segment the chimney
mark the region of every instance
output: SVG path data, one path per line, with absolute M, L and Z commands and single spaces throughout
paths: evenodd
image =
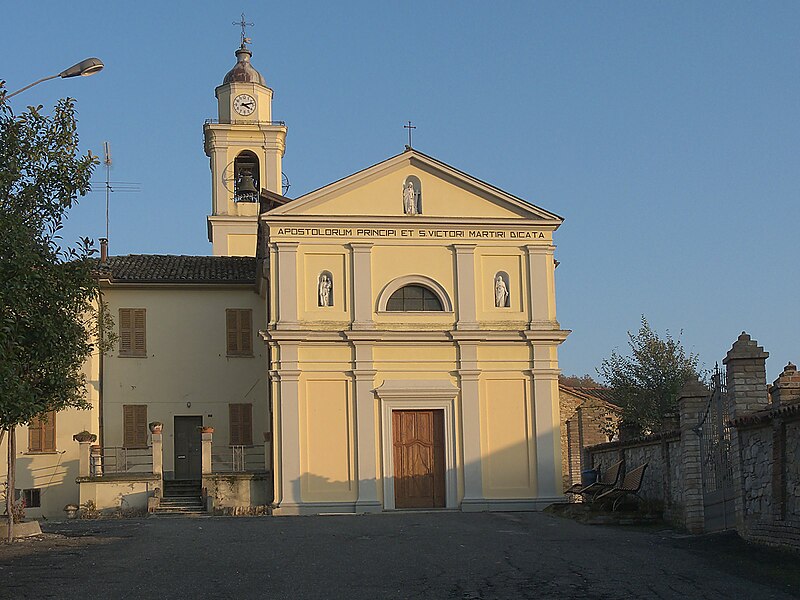
M 108 261 L 108 238 L 99 238 L 100 246 L 100 264 L 106 265 Z

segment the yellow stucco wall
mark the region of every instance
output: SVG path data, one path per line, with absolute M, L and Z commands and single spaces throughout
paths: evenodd
M 163 421 L 164 469 L 168 472 L 174 470 L 174 416 L 202 416 L 203 424 L 214 426 L 214 455 L 225 458 L 229 441 L 229 403 L 253 403 L 253 444 L 263 444 L 263 432 L 270 432 L 267 401 L 266 350 L 256 331 L 265 327 L 263 300 L 248 287 L 233 288 L 217 287 L 128 288 L 116 286 L 105 290 L 105 299 L 114 318 L 118 320 L 119 308 L 146 308 L 147 358 L 120 357 L 117 349 L 107 355 L 105 363 L 105 446 L 122 446 L 123 404 L 148 404 L 147 421 Z M 253 355 L 249 357 L 227 357 L 226 352 L 226 333 L 225 312 L 227 308 L 249 308 L 253 310 Z

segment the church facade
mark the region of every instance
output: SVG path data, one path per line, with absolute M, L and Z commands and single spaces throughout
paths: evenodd
M 395 156 L 291 201 L 282 195 L 281 162 L 286 147 L 287 125 L 272 120 L 272 91 L 250 61 L 252 53 L 243 42 L 236 64 L 216 90 L 219 117 L 204 124 L 205 146 L 212 172 L 212 208 L 207 225 L 213 256 L 104 256 L 99 269 L 102 292 L 119 330 L 118 348 L 87 363 L 88 396 L 95 409 L 78 420 L 99 438 L 103 460 L 119 450 L 128 458 L 152 445 L 147 424 L 163 426 L 163 475 L 166 480 L 206 480 L 199 461 L 201 429 L 213 427 L 216 457 L 240 454 L 239 472 L 249 449 L 260 447 L 263 492 L 252 494 L 278 515 L 430 508 L 473 510 L 533 510 L 562 499 L 562 487 L 557 348 L 567 335 L 556 320 L 554 240 L 561 218 L 410 147 Z M 77 463 L 71 429 L 58 428 L 55 452 L 67 453 L 63 465 Z M 61 468 L 59 503 L 70 496 L 72 471 Z M 77 419 L 59 414 L 56 419 L 70 424 Z M 162 493 L 146 487 L 143 494 Z

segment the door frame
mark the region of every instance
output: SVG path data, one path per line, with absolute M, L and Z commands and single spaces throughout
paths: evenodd
M 456 495 L 457 489 L 457 473 L 455 455 L 454 403 L 459 390 L 449 382 L 426 381 L 424 386 L 416 386 L 411 382 L 391 382 L 389 387 L 386 383 L 375 390 L 380 400 L 381 408 L 381 430 L 383 469 L 383 504 L 385 510 L 395 510 L 394 470 L 392 412 L 396 410 L 442 410 L 444 415 L 445 495 L 445 508 L 450 509 L 458 508 Z M 412 384 L 400 387 L 396 384 Z

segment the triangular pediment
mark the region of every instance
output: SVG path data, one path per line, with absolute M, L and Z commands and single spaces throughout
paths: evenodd
M 339 216 L 362 217 L 367 216 L 388 218 L 405 216 L 403 189 L 411 177 L 419 189 L 418 202 L 422 218 L 493 219 L 548 221 L 557 226 L 563 219 L 557 215 L 527 202 L 416 150 L 408 149 L 402 153 L 307 194 L 269 211 L 266 216 Z

